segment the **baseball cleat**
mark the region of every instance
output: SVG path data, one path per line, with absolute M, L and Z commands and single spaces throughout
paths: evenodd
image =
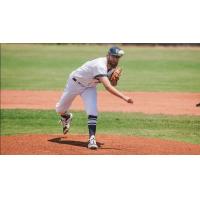
M 95 149 L 93 150 L 98 149 L 98 145 L 97 147 L 95 136 L 91 136 L 88 143 L 88 148 L 91 149 Z
M 63 134 L 67 134 L 69 131 L 71 124 L 73 116 L 72 113 L 70 113 L 65 116 L 67 117 L 62 117 L 61 115 L 60 123 L 62 124 L 63 128 Z

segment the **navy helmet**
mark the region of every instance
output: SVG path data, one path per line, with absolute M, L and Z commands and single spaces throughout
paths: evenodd
M 109 55 L 117 56 L 120 57 L 124 55 L 124 51 L 121 49 L 117 47 L 111 47 L 108 52 Z

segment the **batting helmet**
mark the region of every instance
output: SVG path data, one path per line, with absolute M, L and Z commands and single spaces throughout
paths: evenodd
M 121 49 L 117 47 L 111 47 L 108 52 L 109 55 L 117 56 L 120 57 L 124 55 L 124 51 Z

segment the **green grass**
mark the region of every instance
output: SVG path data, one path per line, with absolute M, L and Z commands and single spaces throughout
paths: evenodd
M 98 57 L 105 56 L 110 45 L 80 45 L 32 44 L 1 44 L 1 89 L 44 90 L 63 90 L 67 78 L 71 71 L 75 69 L 86 61 Z M 126 55 L 121 59 L 120 63 L 123 68 L 123 75 L 121 78 L 118 88 L 125 91 L 168 91 L 191 92 L 200 92 L 200 48 L 182 48 L 140 47 L 123 47 L 125 51 Z M 98 88 L 101 90 L 104 88 L 100 87 Z
M 200 144 L 200 117 L 192 116 L 178 116 L 156 115 L 147 115 L 139 113 L 100 113 L 97 130 L 98 134 L 110 134 L 133 135 L 174 140 L 180 141 L 184 141 L 189 143 Z M 39 134 L 56 133 L 62 133 L 62 128 L 57 123 L 59 118 L 55 112 L 51 110 L 47 111 L 33 110 L 10 110 L 3 109 L 1 112 L 1 134 L 5 135 L 26 134 L 31 133 Z M 83 134 L 87 134 L 87 118 L 85 112 L 74 112 L 73 124 L 70 131 L 70 134 L 77 133 Z

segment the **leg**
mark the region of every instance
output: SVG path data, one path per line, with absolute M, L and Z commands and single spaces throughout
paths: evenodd
M 81 95 L 81 96 L 83 100 L 86 112 L 88 116 L 88 121 L 89 139 L 88 148 L 93 149 L 97 149 L 98 147 L 96 143 L 95 137 L 96 131 L 97 115 L 98 117 L 97 106 L 97 95 L 96 88 L 87 88 Z
M 96 143 L 95 134 L 96 134 L 96 130 L 97 116 L 89 115 L 88 118 L 88 123 L 89 137 L 88 148 L 93 149 L 97 149 L 98 147 Z
M 73 101 L 78 94 L 78 92 L 75 86 L 71 80 L 69 80 L 60 99 L 58 103 L 56 105 L 56 112 L 61 115 L 63 115 L 67 112 L 68 112 L 69 109 Z
M 56 112 L 61 115 L 60 123 L 61 122 L 63 126 L 63 133 L 65 134 L 69 131 L 71 123 L 73 117 L 72 113 L 68 113 L 68 111 L 72 103 L 75 98 L 79 93 L 80 92 L 80 88 L 71 81 L 73 80 L 69 80 L 64 91 L 62 96 L 61 97 L 59 101 L 56 105 Z

